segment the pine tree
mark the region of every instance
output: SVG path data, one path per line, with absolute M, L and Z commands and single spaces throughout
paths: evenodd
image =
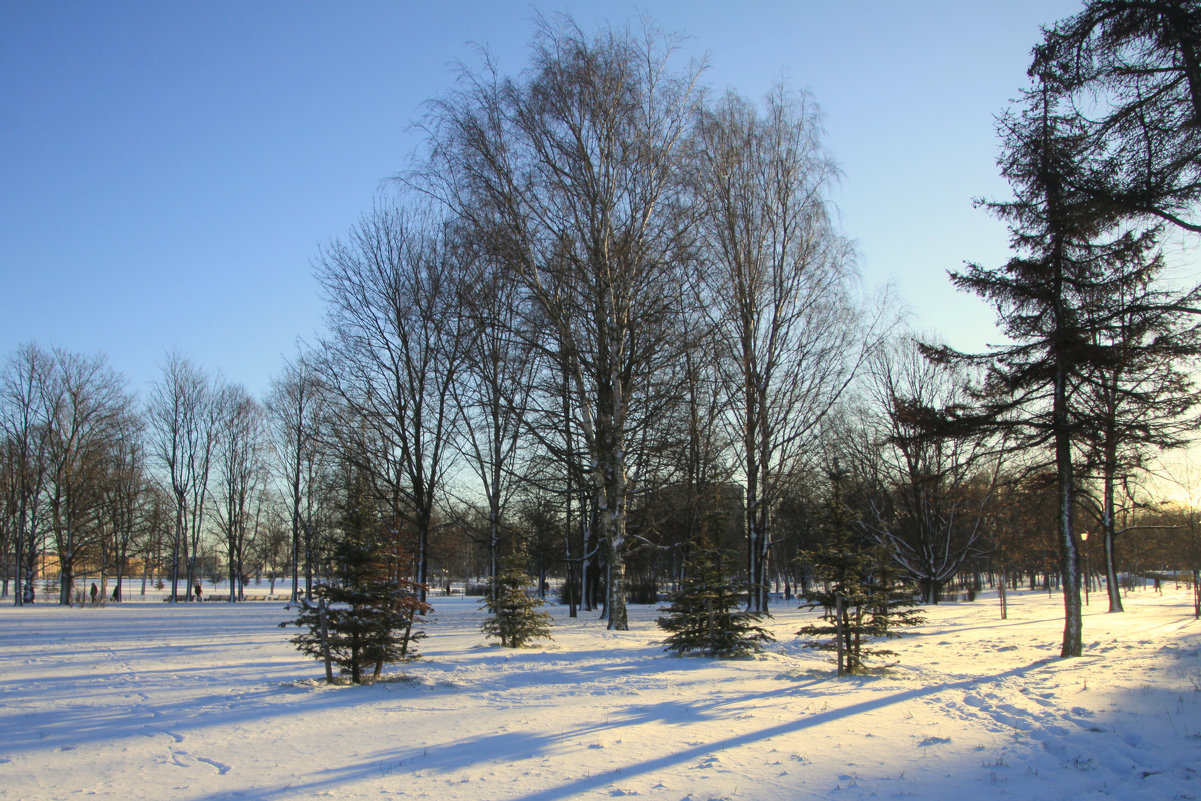
M 995 269 L 974 265 L 950 275 L 955 286 L 978 295 L 993 305 L 1007 344 L 979 354 L 965 354 L 946 348 L 926 348 L 927 355 L 942 362 L 986 365 L 984 384 L 972 390 L 980 402 L 942 414 L 941 427 L 953 433 L 971 430 L 1007 434 L 1008 446 L 1042 459 L 1031 468 L 1054 470 L 1057 497 L 1056 536 L 1065 621 L 1061 657 L 1082 655 L 1081 540 L 1076 520 L 1081 481 L 1093 466 L 1081 461 L 1080 446 L 1091 446 L 1101 480 L 1113 480 L 1120 466 L 1115 448 L 1157 440 L 1148 419 L 1131 421 L 1128 402 L 1145 393 L 1167 414 L 1155 423 L 1176 423 L 1173 400 L 1188 395 L 1170 384 L 1129 384 L 1125 379 L 1150 368 L 1152 376 L 1168 372 L 1156 366 L 1196 353 L 1193 338 L 1179 323 L 1195 314 L 1194 292 L 1177 297 L 1155 290 L 1161 262 L 1158 256 L 1159 228 L 1133 229 L 1121 208 L 1080 187 L 1090 166 L 1089 124 L 1056 104 L 1056 74 L 1039 73 L 1025 94 L 1023 107 L 1002 117 L 1002 174 L 1012 187 L 1014 199 L 985 205 L 1010 228 L 1013 258 Z
M 533 580 L 523 567 L 520 553 L 506 558 L 503 572 L 489 580 L 484 600 L 484 606 L 490 615 L 480 627 L 487 637 L 499 639 L 502 646 L 516 648 L 538 639 L 550 639 L 551 616 L 540 609 L 547 604 L 543 599 L 529 593 L 527 589 Z
M 678 590 L 670 597 L 671 605 L 662 611 L 667 613 L 657 621 L 660 628 L 671 633 L 665 641 L 666 649 L 680 655 L 696 653 L 711 657 L 727 658 L 741 656 L 761 651 L 761 643 L 773 641 L 771 635 L 757 624 L 765 613 L 739 609 L 746 599 L 746 588 L 727 578 L 728 559 L 717 549 L 700 549 L 689 563 L 686 576 Z
M 426 635 L 415 625 L 420 617 L 432 611 L 432 606 L 420 600 L 418 584 L 409 578 L 413 560 L 400 544 L 397 531 L 381 525 L 361 480 L 352 485 L 343 515 L 341 535 L 335 545 L 333 579 L 315 587 L 316 605 L 306 602 L 293 624 L 306 630 L 290 640 L 301 652 L 325 661 L 327 681 L 334 683 L 333 665 L 354 684 L 378 680 L 384 664 L 417 658 L 415 643 Z
M 843 501 L 839 475 L 833 474 L 833 489 L 827 501 L 821 528 L 824 538 L 820 545 L 801 556 L 811 563 L 818 583 L 809 590 L 803 609 L 824 608 L 823 622 L 804 626 L 797 635 L 808 638 L 806 645 L 824 651 L 836 651 L 839 676 L 862 671 L 864 658 L 894 656 L 895 652 L 870 644 L 873 639 L 899 637 L 898 628 L 920 624 L 924 619 L 916 613 L 912 590 L 900 581 L 900 572 L 887 548 L 855 530 L 855 516 Z

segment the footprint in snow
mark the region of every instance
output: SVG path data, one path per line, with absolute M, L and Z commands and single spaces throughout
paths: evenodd
M 186 751 L 172 749 L 172 761 L 176 766 L 183 767 L 193 767 L 187 760 L 208 765 L 217 771 L 218 775 L 224 775 L 230 771 L 231 767 L 225 764 L 209 758 L 194 755 Z
M 231 770 L 231 767 L 215 760 L 203 757 L 193 757 L 199 762 L 207 764 L 217 770 L 219 775 L 223 775 L 227 773 Z

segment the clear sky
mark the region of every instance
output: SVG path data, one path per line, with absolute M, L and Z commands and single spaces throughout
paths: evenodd
M 640 9 L 662 28 L 688 35 L 687 51 L 708 58 L 707 84 L 758 98 L 777 80 L 811 92 L 825 112 L 829 147 L 845 173 L 836 195 L 845 234 L 856 241 L 868 285 L 894 280 L 919 325 L 966 349 L 996 340 L 988 308 L 951 288 L 945 273 L 968 260 L 994 266 L 1007 259 L 1006 229 L 972 206 L 972 198 L 1005 196 L 1006 186 L 997 176 L 994 118 L 1025 84 L 1025 69 L 1040 28 L 1080 9 L 1079 0 L 819 0 L 716 2 L 365 2 L 189 0 L 0 0 L 0 355 L 27 341 L 89 353 L 100 351 L 144 393 L 171 348 L 261 394 L 299 337 L 310 339 L 320 329 L 323 310 L 311 269 L 317 248 L 342 234 L 371 203 L 383 180 L 404 168 L 420 137 L 412 128 L 425 102 L 453 85 L 455 61 L 477 64 L 475 45 L 487 45 L 509 74 L 525 68 L 535 11 L 570 11 L 586 30 L 606 21 L 622 24 Z

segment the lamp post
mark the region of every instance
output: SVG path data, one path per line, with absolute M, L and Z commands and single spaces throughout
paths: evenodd
M 1081 537 L 1084 554 L 1084 581 L 1085 603 L 1086 607 L 1089 603 L 1089 577 L 1088 558 L 1087 543 L 1089 535 L 1088 531 L 1081 531 Z

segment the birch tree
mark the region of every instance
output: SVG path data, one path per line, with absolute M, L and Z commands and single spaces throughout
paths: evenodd
M 590 36 L 568 18 L 553 22 L 539 19 L 530 68 L 518 78 L 503 78 L 491 63 L 463 75 L 458 90 L 434 104 L 431 117 L 433 155 L 429 176 L 436 192 L 519 280 L 542 352 L 564 371 L 572 397 L 571 407 L 588 452 L 588 474 L 598 510 L 608 570 L 607 611 L 609 628 L 627 629 L 624 556 L 628 547 L 626 527 L 631 478 L 631 426 L 641 394 L 660 365 L 674 358 L 675 285 L 684 279 L 687 259 L 678 212 L 679 154 L 696 102 L 697 65 L 675 68 L 672 44 L 652 31 L 605 30 Z
M 873 345 L 875 336 L 863 328 L 852 293 L 857 277 L 849 243 L 834 229 L 827 197 L 837 171 L 821 145 L 819 115 L 809 99 L 776 88 L 759 108 L 731 92 L 702 114 L 695 149 L 695 200 L 703 209 L 699 219 L 712 269 L 707 270 L 729 368 L 725 381 L 731 392 L 731 416 L 744 481 L 748 572 L 751 581 L 750 608 L 765 612 L 768 604 L 768 563 L 772 542 L 772 510 L 778 499 L 782 480 L 801 455 L 812 448 L 819 424 L 837 401 Z

